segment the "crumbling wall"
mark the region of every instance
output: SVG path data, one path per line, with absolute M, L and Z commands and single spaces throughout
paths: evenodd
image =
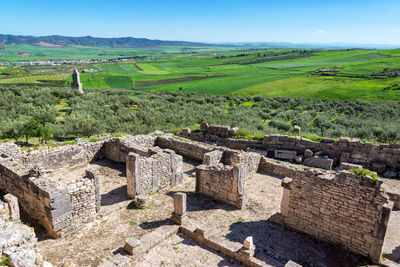
M 139 135 L 137 136 L 132 136 L 121 138 L 114 138 L 107 140 L 104 144 L 104 156 L 107 158 L 116 162 L 121 162 L 125 163 L 127 155 L 131 152 L 145 156 L 150 156 L 150 152 L 144 148 L 149 148 L 155 145 L 156 136 L 150 135 Z
M 311 171 L 307 172 L 299 172 L 292 178 L 285 178 L 282 183 L 284 190 L 281 207 L 283 223 L 292 228 L 332 243 L 339 244 L 352 251 L 371 258 L 375 262 L 379 262 L 389 216 L 393 203 L 388 201 L 388 198 L 381 193 L 381 181 L 373 181 L 371 177 L 361 177 L 348 172 L 332 172 Z
M 53 237 L 58 237 L 75 230 L 80 227 L 82 223 L 90 221 L 95 215 L 96 211 L 94 180 L 83 178 L 79 181 L 72 181 L 69 185 L 65 185 L 56 187 L 48 184 L 40 178 L 28 177 L 17 171 L 11 166 L 3 161 L 0 165 L 0 190 L 13 194 L 17 197 L 22 208 L 28 215 L 39 222 Z
M 145 156 L 138 154 L 132 152 L 128 154 L 126 161 L 127 171 L 127 184 L 128 196 L 133 198 L 136 195 L 143 195 L 153 193 L 159 189 L 163 189 L 170 185 L 182 182 L 183 176 L 182 168 L 183 164 L 183 159 L 181 155 L 176 155 L 174 151 L 166 149 L 161 149 L 156 147 L 151 149 L 151 156 Z
M 249 149 L 258 149 L 265 152 L 269 156 L 273 156 L 275 150 L 293 150 L 302 155 L 307 148 L 315 153 L 320 151 L 334 160 L 335 166 L 341 162 L 345 162 L 364 165 L 364 166 L 382 174 L 389 169 L 396 169 L 400 172 L 400 144 L 388 144 L 374 145 L 370 143 L 364 143 L 359 140 L 354 140 L 346 138 L 341 138 L 337 140 L 326 138 L 320 142 L 316 142 L 303 138 L 299 137 L 275 134 L 264 136 L 263 140 L 251 140 L 228 138 L 205 131 L 203 132 L 188 133 L 180 136 L 194 141 L 205 142 L 211 142 L 219 146 L 223 146 L 228 148 L 247 151 Z M 384 165 L 378 166 L 379 162 Z
M 12 166 L 9 166 L 10 162 L 4 162 L 4 160 L 0 164 L 0 190 L 9 193 L 16 196 L 19 200 L 21 207 L 33 218 L 37 220 L 50 232 L 52 232 L 52 224 L 50 203 L 51 201 L 49 194 L 44 190 L 39 187 L 34 181 L 34 179 L 22 178 L 20 174 L 15 170 L 12 169 Z
M 223 125 L 219 125 L 213 124 L 209 125 L 205 122 L 204 121 L 201 125 L 201 131 L 205 133 L 208 133 L 213 135 L 217 135 L 223 137 L 229 137 L 234 135 L 238 129 L 237 127 L 233 128 L 232 128 L 229 126 Z
M 260 161 L 259 170 L 260 172 L 275 176 L 286 177 L 293 177 L 300 171 L 304 171 L 304 166 L 295 165 L 287 162 L 280 161 L 276 161 L 272 159 L 264 157 L 262 157 Z
M 201 165 L 196 168 L 196 192 L 201 193 L 222 201 L 230 205 L 232 205 L 238 208 L 243 208 L 247 201 L 244 188 L 245 184 L 245 172 L 243 168 L 240 164 L 233 166 L 219 164 L 211 166 Z
M 214 150 L 214 147 L 203 143 L 194 142 L 188 139 L 178 137 L 171 135 L 165 135 L 163 136 L 159 136 L 156 140 L 157 145 L 163 148 L 167 148 L 173 150 L 177 153 L 186 157 L 188 157 L 202 162 L 205 154 Z
M 83 163 L 85 163 L 94 159 L 102 157 L 101 151 L 104 141 L 100 141 L 95 143 L 89 142 L 81 143 L 73 145 L 68 145 L 56 147 L 39 147 L 37 150 L 31 149 L 23 153 L 21 163 L 27 168 L 31 168 L 35 166 L 39 166 L 43 170 L 55 170 Z

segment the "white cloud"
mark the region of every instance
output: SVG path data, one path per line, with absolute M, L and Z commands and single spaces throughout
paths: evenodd
M 319 30 L 316 32 L 320 33 L 324 33 L 326 31 L 322 30 Z

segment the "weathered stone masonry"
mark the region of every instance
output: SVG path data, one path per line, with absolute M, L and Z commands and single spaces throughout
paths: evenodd
M 321 172 L 317 170 L 306 172 L 299 172 L 292 178 L 285 178 L 282 183 L 284 191 L 281 207 L 282 216 L 284 224 L 299 231 L 307 233 L 318 238 L 332 243 L 339 244 L 352 251 L 371 258 L 375 262 L 379 262 L 389 217 L 393 204 L 381 192 L 381 181 L 373 182 L 371 177 L 361 177 L 345 171 L 339 172 Z
M 205 154 L 203 165 L 201 165 L 196 168 L 196 192 L 202 193 L 222 201 L 239 208 L 243 208 L 247 202 L 247 198 L 245 188 L 246 176 L 257 171 L 261 157 L 261 155 L 257 153 L 250 153 L 237 151 L 229 149 L 223 150 L 216 150 Z
M 181 136 L 195 141 L 204 142 L 211 142 L 217 145 L 239 150 L 258 149 L 267 155 L 273 158 L 275 150 L 293 150 L 302 155 L 307 148 L 315 153 L 320 151 L 334 160 L 334 167 L 342 162 L 345 162 L 363 165 L 365 167 L 382 174 L 389 169 L 400 171 L 400 144 L 388 144 L 374 145 L 370 143 L 364 143 L 358 140 L 354 140 L 346 138 L 341 138 L 337 141 L 331 138 L 327 138 L 320 142 L 316 142 L 303 138 L 278 134 L 266 135 L 263 140 L 251 140 L 228 138 L 224 135 L 219 135 L 214 133 L 204 132 L 198 132 L 196 133 L 189 133 Z
M 142 136 L 131 136 L 120 139 L 112 139 L 95 143 L 83 142 L 77 144 L 50 148 L 46 147 L 22 152 L 15 144 L 7 143 L 0 144 L 0 190 L 14 194 L 19 200 L 21 207 L 32 217 L 45 227 L 50 235 L 57 237 L 76 230 L 95 218 L 100 209 L 101 201 L 99 180 L 97 171 L 90 168 L 88 163 L 95 159 L 108 158 L 117 162 L 125 162 L 129 153 L 138 153 L 141 176 L 137 176 L 138 182 L 131 189 L 128 176 L 128 192 L 133 190 L 135 194 L 148 194 L 162 188 L 181 181 L 183 176 L 182 171 L 182 157 L 171 150 L 164 150 L 154 146 L 156 137 L 149 135 Z M 58 177 L 58 170 L 73 166 L 89 167 L 81 175 L 77 173 L 70 177 Z M 46 175 L 55 171 L 55 175 Z

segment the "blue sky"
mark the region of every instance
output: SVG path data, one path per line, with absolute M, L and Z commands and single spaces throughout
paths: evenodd
M 64 1 L 56 0 L 15 0 L 0 2 L 0 33 L 26 35 L 57 35 L 77 36 L 122 37 L 129 36 L 168 40 L 182 40 L 208 42 L 245 42 L 249 41 L 313 43 L 334 43 L 338 42 L 355 43 L 400 44 L 400 0 L 368 0 L 358 1 L 346 0 L 320 1 L 266 0 L 209 0 L 163 1 L 149 0 L 133 1 L 73 0 Z

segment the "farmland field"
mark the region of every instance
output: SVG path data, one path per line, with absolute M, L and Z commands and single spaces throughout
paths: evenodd
M 215 47 L 199 48 L 188 50 L 182 47 L 160 47 L 148 49 L 119 49 L 84 47 L 76 47 L 54 48 L 22 46 L 6 46 L 5 55 L 0 55 L 0 62 L 31 60 L 39 59 L 44 56 L 51 59 L 71 59 L 73 54 L 75 59 L 94 58 L 143 57 L 129 62 L 81 64 L 76 66 L 79 70 L 89 67 L 98 71 L 94 73 L 81 73 L 81 79 L 84 88 L 118 88 L 144 90 L 178 91 L 188 93 L 223 95 L 319 98 L 376 101 L 381 102 L 400 101 L 400 76 L 376 77 L 372 74 L 389 72 L 400 69 L 400 49 L 382 50 L 315 50 L 283 49 L 252 49 L 246 50 L 230 47 Z M 13 84 L 64 80 L 66 85 L 72 81 L 69 74 L 74 66 L 69 65 L 59 66 L 23 66 L 17 69 L 10 67 L 0 68 L 0 83 Z

